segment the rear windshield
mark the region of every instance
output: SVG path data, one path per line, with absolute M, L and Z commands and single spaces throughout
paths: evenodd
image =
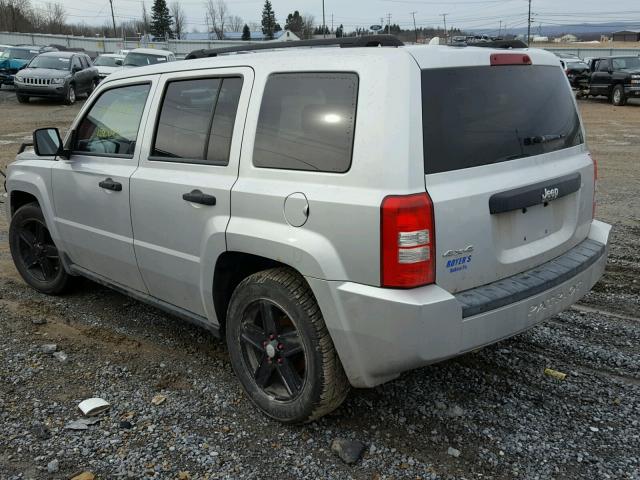
M 124 61 L 124 66 L 145 66 L 155 64 L 166 61 L 166 57 L 157 55 L 138 53 L 132 53 L 128 53 Z
M 583 143 L 580 123 L 564 72 L 561 68 L 550 66 L 484 66 L 474 67 L 422 70 L 423 134 L 425 173 L 436 173 L 497 163 L 550 152 L 571 147 Z
M 116 63 L 117 58 L 113 57 L 99 56 L 94 63 L 95 67 L 96 66 L 115 67 L 118 66 Z

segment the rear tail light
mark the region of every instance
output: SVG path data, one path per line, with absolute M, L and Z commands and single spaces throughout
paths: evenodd
M 491 54 L 490 59 L 490 66 L 513 65 L 532 65 L 532 61 L 529 55 L 525 54 L 517 53 L 501 53 L 497 54 Z
M 592 159 L 594 171 L 593 180 L 593 195 L 592 214 L 592 218 L 595 218 L 596 208 L 596 198 L 597 194 L 596 192 L 597 188 L 598 172 L 598 168 L 596 159 L 590 154 L 589 155 Z
M 383 287 L 402 288 L 411 288 L 435 282 L 435 238 L 433 205 L 428 193 L 424 193 L 402 196 L 389 196 L 384 199 L 381 206 L 381 283 Z

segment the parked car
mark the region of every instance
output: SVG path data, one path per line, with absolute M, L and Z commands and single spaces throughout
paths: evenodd
M 99 82 L 98 71 L 92 64 L 90 59 L 86 54 L 70 52 L 49 52 L 38 55 L 23 69 L 16 74 L 15 79 L 16 95 L 19 103 L 27 103 L 31 97 L 56 98 L 63 100 L 67 104 L 73 104 L 79 94 L 90 94 Z
M 579 59 L 571 59 L 565 58 L 560 60 L 560 64 L 561 64 L 570 83 L 573 88 L 578 88 L 580 85 L 582 80 L 589 77 L 590 72 L 589 65 L 585 63 Z
M 106 77 L 112 73 L 121 69 L 124 61 L 125 57 L 124 55 L 112 54 L 100 54 L 94 63 L 94 66 L 98 69 L 99 79 L 102 80 Z
M 43 52 L 54 51 L 53 47 L 27 46 L 22 45 L 20 46 L 14 46 L 6 48 L 0 55 L 0 86 L 4 84 L 9 85 L 13 85 L 14 76 L 18 71 L 26 66 L 31 59 Z
M 574 98 L 556 57 L 542 50 L 504 50 L 476 47 L 422 46 L 367 48 L 363 45 L 395 44 L 387 37 L 345 39 L 353 48 L 290 48 L 287 52 L 265 51 L 248 55 L 219 55 L 219 51 L 192 52 L 186 61 L 171 62 L 114 73 L 101 82 L 62 140 L 55 128 L 34 131 L 35 152 L 25 151 L 9 166 L 7 179 L 10 250 L 18 271 L 28 284 L 44 294 L 62 294 L 75 275 L 85 276 L 200 325 L 226 339 L 232 366 L 249 398 L 266 414 L 282 422 L 311 421 L 335 409 L 346 397 L 350 387 L 372 387 L 396 378 L 404 371 L 437 362 L 515 335 L 562 311 L 585 295 L 604 273 L 610 226 L 595 219 L 596 163 L 589 153 Z
M 591 72 L 588 90 L 585 95 L 588 96 L 607 96 L 613 104 L 617 106 L 624 106 L 629 98 L 640 98 L 640 56 L 611 56 L 591 60 Z
M 175 56 L 172 52 L 164 50 L 144 48 L 138 48 L 130 51 L 126 56 L 123 63 L 124 68 L 146 66 L 161 63 L 171 62 L 176 60 Z

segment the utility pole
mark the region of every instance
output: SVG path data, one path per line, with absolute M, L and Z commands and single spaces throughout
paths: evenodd
M 416 11 L 414 11 L 410 13 L 413 17 L 414 29 L 415 35 L 415 39 L 416 45 L 418 42 L 418 35 L 416 23 L 415 17 Z
M 334 15 L 332 12 L 331 17 L 331 24 L 332 26 L 331 31 L 333 34 L 334 30 Z
M 390 34 L 390 29 L 391 13 L 387 13 L 387 34 Z
M 500 21 L 499 35 L 497 36 L 501 37 L 502 29 L 502 20 L 500 20 Z
M 116 26 L 114 13 L 113 6 L 113 0 L 108 0 L 110 1 L 111 13 L 112 17 L 113 27 L 114 38 L 117 38 L 117 31 Z
M 531 19 L 531 0 L 528 0 L 528 21 L 527 40 L 527 45 L 528 47 L 530 43 Z
M 325 4 L 324 0 L 322 0 L 322 6 L 323 24 L 323 38 L 326 38 L 326 30 L 325 11 Z
M 445 44 L 447 43 L 448 37 L 446 22 L 446 16 L 448 15 L 446 12 L 445 14 L 441 14 L 439 15 L 443 16 L 444 26 Z

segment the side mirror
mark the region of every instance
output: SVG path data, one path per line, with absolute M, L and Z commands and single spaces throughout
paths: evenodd
M 121 59 L 117 59 L 116 58 L 115 63 L 118 66 L 122 66 L 123 64 L 123 60 Z
M 59 132 L 57 128 L 43 128 L 33 131 L 33 144 L 36 155 L 41 156 L 55 156 L 62 153 L 62 141 Z

